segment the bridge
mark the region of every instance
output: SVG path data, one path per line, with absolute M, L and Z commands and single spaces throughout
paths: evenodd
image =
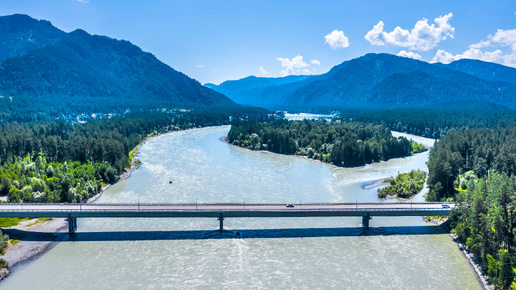
M 362 225 L 365 229 L 369 229 L 369 220 L 374 216 L 448 216 L 454 203 L 323 203 L 301 204 L 259 204 L 229 203 L 209 204 L 205 203 L 185 204 L 53 204 L 5 204 L 0 204 L 0 217 L 5 218 L 66 218 L 69 226 L 69 233 L 73 234 L 77 229 L 77 218 L 217 218 L 219 222 L 219 230 L 223 232 L 223 222 L 225 218 L 262 217 L 362 217 Z

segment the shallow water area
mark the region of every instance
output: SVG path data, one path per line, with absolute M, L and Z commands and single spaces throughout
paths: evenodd
M 366 288 L 393 289 L 480 289 L 472 270 L 449 236 L 440 227 L 424 222 L 421 217 L 376 217 L 371 220 L 371 229 L 366 233 L 360 226 L 361 218 L 227 218 L 224 222 L 225 232 L 219 234 L 217 219 L 115 219 L 78 219 L 78 232 L 39 258 L 17 268 L 11 276 L 0 284 L 0 288 L 6 289 L 179 288 L 295 288 L 308 289 L 319 288 L 361 289 Z M 109 188 L 97 203 L 210 203 L 214 202 L 277 203 L 346 202 L 379 202 L 376 188 L 364 191 L 363 186 L 380 179 L 418 168 L 425 169 L 429 152 L 354 168 L 340 168 L 300 157 L 246 150 L 222 142 L 218 139 L 228 133 L 229 125 L 170 133 L 150 139 L 141 149 L 138 157 L 142 162 L 141 168 L 133 172 L 130 178 Z M 404 202 L 424 201 L 422 193 Z M 384 202 L 395 202 L 400 200 L 389 199 Z

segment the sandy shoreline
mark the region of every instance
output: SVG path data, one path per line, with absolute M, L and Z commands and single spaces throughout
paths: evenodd
M 67 221 L 63 218 L 56 218 L 44 222 L 34 219 L 24 221 L 17 225 L 12 227 L 1 230 L 4 234 L 8 234 L 10 239 L 21 240 L 14 245 L 10 245 L 5 254 L 0 257 L 6 260 L 9 264 L 7 271 L 4 270 L 3 278 L 18 265 L 24 262 L 32 260 L 50 249 L 58 243 L 62 235 L 67 227 Z M 38 240 L 38 235 L 42 236 L 41 233 L 46 233 L 51 235 L 45 235 Z
M 17 266 L 25 262 L 30 261 L 42 255 L 56 245 L 63 237 L 62 233 L 67 233 L 68 222 L 63 218 L 56 218 L 46 221 L 41 221 L 37 219 L 33 219 L 20 222 L 18 225 L 1 229 L 3 234 L 8 234 L 10 239 L 21 240 L 13 245 L 9 245 L 4 255 L 0 257 L 8 262 L 8 268 L 4 268 L 0 270 L 0 281 L 7 277 Z M 112 184 L 109 184 L 102 188 L 100 192 L 87 200 L 87 203 L 92 203 L 101 197 L 102 193 L 114 184 L 129 178 L 132 172 L 140 167 L 140 162 L 136 162 L 136 157 L 142 144 L 148 139 L 146 139 L 139 145 L 134 155 L 133 161 L 130 168 L 126 169 L 120 176 L 118 181 Z
M 2 229 L 3 234 L 8 234 L 10 239 L 16 239 L 20 241 L 14 245 L 10 245 L 6 251 L 5 255 L 0 257 L 6 260 L 9 264 L 8 270 L 4 268 L 0 270 L 0 281 L 7 277 L 17 266 L 25 262 L 30 261 L 40 256 L 53 247 L 63 238 L 62 233 L 67 233 L 66 229 L 68 225 L 66 220 L 62 218 L 56 218 L 43 222 L 35 219 L 24 221 L 17 225 L 9 228 Z M 470 253 L 466 246 L 459 241 L 456 235 L 449 233 L 449 227 L 444 224 L 443 220 L 429 220 L 443 227 L 449 234 L 451 238 L 457 245 L 472 268 L 480 284 L 483 289 L 495 289 L 487 281 L 480 267 L 476 262 L 476 258 Z M 124 171 L 117 182 L 106 186 L 96 195 L 87 200 L 88 203 L 96 201 L 102 194 L 106 190 L 112 185 L 129 178 L 132 172 L 139 168 L 140 164 L 134 158 L 130 168 Z M 385 185 L 389 185 L 382 178 L 362 187 L 366 190 Z M 134 155 L 136 157 L 141 146 L 148 139 L 145 139 L 139 146 Z M 227 136 L 222 136 L 220 140 L 227 143 Z M 45 236 L 39 240 L 37 236 L 42 234 Z M 32 237 L 24 241 L 24 237 Z M 308 158 L 304 156 L 297 156 L 300 157 Z M 159 136 L 160 134 L 151 137 Z
M 385 179 L 380 179 L 373 182 L 374 183 L 368 184 L 363 186 L 363 189 L 366 190 L 372 189 L 377 187 L 386 185 L 390 185 L 390 183 L 386 182 L 385 183 Z
M 16 266 L 28 261 L 30 261 L 40 256 L 49 250 L 59 242 L 63 237 L 62 233 L 67 233 L 68 222 L 62 218 L 55 218 L 48 221 L 41 221 L 34 219 L 22 222 L 15 226 L 1 229 L 3 234 L 8 234 L 10 239 L 21 240 L 14 245 L 10 245 L 7 249 L 5 254 L 0 256 L 8 262 L 8 268 L 4 268 L 0 269 L 0 281 L 4 279 L 14 270 Z M 102 196 L 103 192 L 113 185 L 129 178 L 132 172 L 140 167 L 140 163 L 136 158 L 142 145 L 151 138 L 159 136 L 163 134 L 157 134 L 146 138 L 138 145 L 133 157 L 131 168 L 126 169 L 120 176 L 117 182 L 109 184 L 102 188 L 100 192 L 86 201 L 88 203 L 92 203 Z M 29 239 L 25 240 L 22 239 L 29 237 Z M 38 234 L 40 237 L 38 241 Z

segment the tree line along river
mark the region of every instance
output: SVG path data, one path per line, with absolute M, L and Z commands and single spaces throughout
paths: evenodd
M 274 288 L 317 289 L 331 288 L 352 289 L 480 289 L 473 272 L 455 244 L 444 230 L 417 217 L 374 217 L 369 232 L 362 231 L 360 218 L 238 218 L 224 220 L 225 232 L 219 234 L 217 219 L 79 219 L 78 232 L 35 260 L 20 266 L 0 285 L 0 289 L 185 288 Z M 169 133 L 148 140 L 142 147 L 138 157 L 143 163 L 128 179 L 109 188 L 97 203 L 162 203 L 225 202 L 269 203 L 350 202 L 379 202 L 376 189 L 364 190 L 363 186 L 382 178 L 419 168 L 425 170 L 429 152 L 354 168 L 340 168 L 305 158 L 248 150 L 229 145 L 219 140 L 229 132 L 229 125 Z M 409 135 L 420 143 L 432 144 L 433 140 Z M 422 192 L 406 202 L 425 200 Z M 399 200 L 388 199 L 384 202 L 394 202 Z

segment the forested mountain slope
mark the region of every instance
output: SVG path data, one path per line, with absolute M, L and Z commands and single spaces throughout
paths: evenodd
M 491 81 L 498 81 L 503 82 L 516 83 L 516 69 L 499 64 L 470 59 L 463 59 L 447 64 L 437 64 L 454 70 L 461 71 L 480 78 Z
M 9 57 L 0 64 L 0 95 L 13 98 L 9 106 L 16 106 L 18 102 L 28 105 L 34 104 L 38 106 L 38 110 L 50 110 L 54 113 L 114 111 L 113 110 L 185 107 L 234 106 L 234 102 L 223 95 L 203 86 L 195 80 L 159 61 L 155 56 L 124 40 L 118 40 L 103 36 L 91 35 L 79 29 L 69 33 L 62 32 L 46 21 L 37 21 L 27 16 L 13 15 L 0 18 L 0 23 L 4 29 L 2 33 L 10 42 L 1 45 L 12 48 L 4 51 L 3 57 Z
M 270 107 L 279 108 L 297 107 L 302 108 L 322 107 L 343 108 L 426 108 L 449 103 L 460 107 L 460 103 L 474 101 L 489 104 L 495 104 L 512 107 L 516 106 L 515 98 L 516 88 L 515 83 L 516 69 L 495 64 L 478 61 L 464 60 L 447 65 L 430 63 L 388 54 L 367 54 L 361 57 L 344 62 L 334 67 L 326 74 L 315 76 L 292 83 L 255 88 L 249 87 L 245 90 L 246 79 L 233 82 L 241 84 L 240 90 L 248 93 L 247 104 L 254 105 L 266 104 Z M 214 87 L 220 91 L 221 87 Z M 241 100 L 234 99 L 237 103 Z

